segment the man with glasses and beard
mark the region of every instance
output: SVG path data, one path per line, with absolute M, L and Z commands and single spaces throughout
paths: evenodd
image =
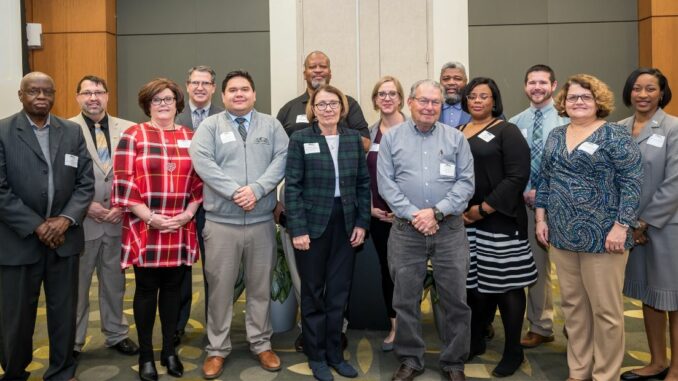
M 326 54 L 320 51 L 313 51 L 307 55 L 304 61 L 304 68 L 303 73 L 307 86 L 306 91 L 298 97 L 288 102 L 279 110 L 277 117 L 289 136 L 294 132 L 310 126 L 306 114 L 306 108 L 309 98 L 319 87 L 330 83 L 331 76 L 330 59 Z M 279 201 L 274 211 L 276 222 L 282 226 L 281 233 L 281 238 L 293 283 L 296 299 L 300 303 L 300 282 L 296 264 L 295 256 L 291 241 L 286 229 L 286 217 L 284 213 L 284 194 L 282 186 L 278 199 Z M 343 126 L 359 131 L 365 151 L 369 151 L 370 139 L 368 124 L 357 101 L 350 96 L 346 96 L 348 103 L 348 115 L 338 123 Z M 295 342 L 295 348 L 297 352 L 303 352 L 303 337 L 300 333 Z M 345 334 L 348 323 L 345 319 L 342 336 L 342 349 L 347 347 L 347 338 Z

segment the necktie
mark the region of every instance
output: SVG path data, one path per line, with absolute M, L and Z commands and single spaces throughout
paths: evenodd
M 531 160 L 531 175 L 530 180 L 532 189 L 537 188 L 539 177 L 540 166 L 543 150 L 543 131 L 542 127 L 543 117 L 541 110 L 536 110 L 534 114 L 534 119 L 532 133 Z
M 206 115 L 206 110 L 204 109 L 197 109 L 193 111 L 193 129 L 197 129 L 201 122 L 205 119 Z
M 246 118 L 239 117 L 235 119 L 235 120 L 238 125 L 238 130 L 242 138 L 243 142 L 245 142 L 247 137 L 247 130 L 245 127 Z
M 111 159 L 106 138 L 105 134 L 101 127 L 99 123 L 94 124 L 95 129 L 96 145 L 97 152 L 104 171 L 106 173 L 108 172 L 111 166 Z

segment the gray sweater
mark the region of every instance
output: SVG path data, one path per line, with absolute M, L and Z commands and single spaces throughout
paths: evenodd
M 237 125 L 225 111 L 206 118 L 194 134 L 189 152 L 195 169 L 204 182 L 203 197 L 203 206 L 206 212 L 206 219 L 215 222 L 239 225 L 245 225 L 267 221 L 273 218 L 272 212 L 276 204 L 276 196 L 274 191 L 284 175 L 288 143 L 288 137 L 279 121 L 273 117 L 253 110 L 245 143 L 240 136 Z M 250 185 L 256 197 L 256 207 L 247 213 L 232 201 L 235 192 L 239 187 Z

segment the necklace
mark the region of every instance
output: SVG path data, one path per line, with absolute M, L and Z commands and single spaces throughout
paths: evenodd
M 175 155 L 170 155 L 166 145 L 165 138 L 165 131 L 175 131 L 175 126 L 173 123 L 171 129 L 165 129 L 158 127 L 152 120 L 151 123 L 153 126 L 161 131 L 161 141 L 166 158 L 167 156 L 166 170 L 171 173 L 176 169 L 177 165 L 173 160 Z M 175 153 L 178 157 L 178 149 L 175 143 Z

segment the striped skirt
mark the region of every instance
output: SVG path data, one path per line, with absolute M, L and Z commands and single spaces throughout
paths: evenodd
M 470 246 L 470 266 L 467 281 L 467 289 L 476 289 L 483 293 L 503 293 L 513 289 L 526 287 L 536 282 L 538 273 L 528 240 L 510 236 L 505 234 L 491 233 L 475 228 L 467 228 L 467 234 Z

